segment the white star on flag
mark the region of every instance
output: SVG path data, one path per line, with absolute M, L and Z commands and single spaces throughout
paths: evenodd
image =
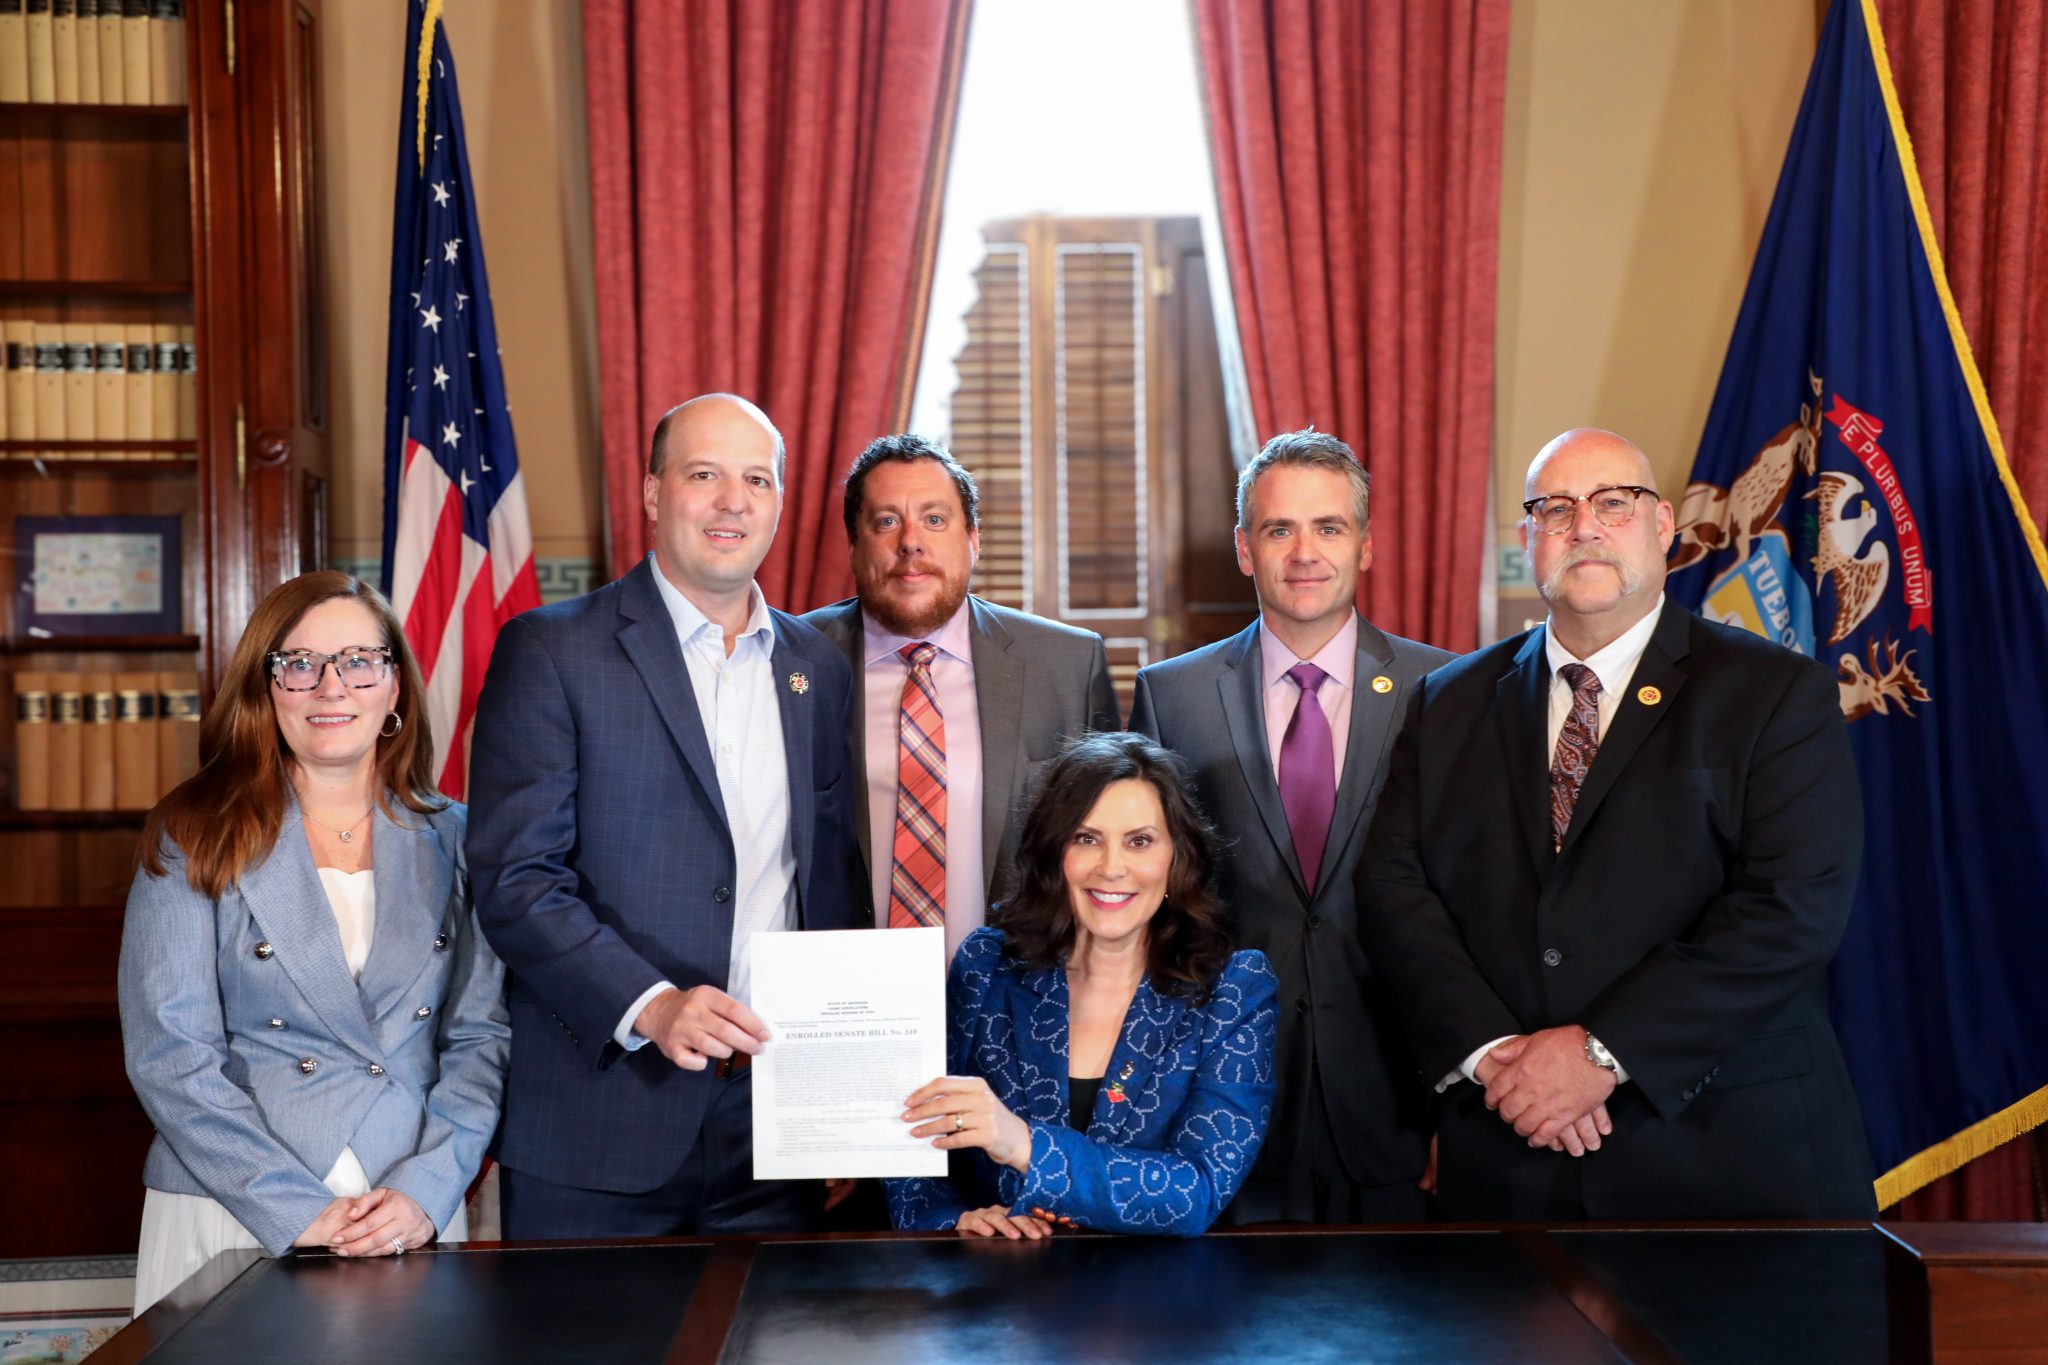
M 433 382 L 436 388 L 445 388 L 451 376 L 438 364 L 433 367 Z
M 444 262 L 449 263 L 455 263 L 461 238 L 455 238 L 444 243 Z
M 436 310 L 431 305 L 422 311 L 422 325 L 437 332 L 442 319 Z
M 452 446 L 458 445 L 461 438 L 461 434 L 456 425 L 452 422 L 444 425 L 443 432 L 443 443 Z
M 450 201 L 450 196 L 444 184 L 437 182 L 432 186 L 436 206 L 446 206 Z

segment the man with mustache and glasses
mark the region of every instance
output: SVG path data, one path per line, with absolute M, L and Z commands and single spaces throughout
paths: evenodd
M 1440 1091 L 1440 1209 L 1453 1220 L 1867 1218 L 1875 1215 L 1871 1167 L 1855 1097 L 1827 1014 L 1826 970 L 1844 932 L 1863 849 L 1860 795 L 1833 674 L 1800 654 L 1667 603 L 1662 593 L 1674 519 L 1639 448 L 1608 431 L 1579 428 L 1550 441 L 1529 466 L 1522 536 L 1550 611 L 1546 624 L 1434 672 L 1415 693 L 1358 875 L 1365 944 L 1428 1076 Z
M 1219 880 L 1236 947 L 1263 950 L 1280 981 L 1279 1087 L 1266 1143 L 1254 1170 L 1223 1217 L 1226 1222 L 1386 1223 L 1423 1221 L 1429 1136 L 1428 1094 L 1405 1053 L 1378 978 L 1382 970 L 1359 945 L 1353 875 L 1406 697 L 1426 672 L 1453 657 L 1441 649 L 1387 634 L 1360 616 L 1354 605 L 1359 580 L 1372 562 L 1368 473 L 1341 439 L 1310 429 L 1276 435 L 1239 474 L 1235 539 L 1239 568 L 1254 581 L 1260 618 L 1235 636 L 1141 670 L 1130 725 L 1179 753 L 1194 771 L 1201 802 L 1227 839 Z
M 857 830 L 877 927 L 944 926 L 948 955 L 984 920 L 987 904 L 1001 895 L 1035 777 L 1068 738 L 1093 730 L 1117 730 L 1122 726 L 1101 636 L 994 604 L 968 593 L 968 580 L 979 554 L 978 493 L 972 476 L 943 447 L 922 437 L 904 434 L 875 439 L 855 460 L 845 482 L 844 515 L 858 595 L 803 616 L 844 654 L 854 677 L 852 745 Z

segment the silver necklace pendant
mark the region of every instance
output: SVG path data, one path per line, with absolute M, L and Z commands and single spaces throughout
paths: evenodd
M 350 843 L 352 840 L 353 830 L 343 831 L 338 836 L 343 843 Z

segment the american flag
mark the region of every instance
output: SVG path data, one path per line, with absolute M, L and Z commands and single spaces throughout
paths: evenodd
M 440 0 L 411 0 L 395 199 L 387 393 L 383 583 L 424 673 L 440 789 L 458 800 L 465 795 L 470 726 L 496 635 L 505 620 L 540 603 L 528 516 L 505 389 L 466 154 L 452 52 L 439 22 Z

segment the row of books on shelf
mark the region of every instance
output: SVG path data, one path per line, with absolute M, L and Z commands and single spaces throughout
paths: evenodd
M 0 439 L 19 441 L 192 440 L 197 436 L 196 351 L 192 326 L 166 323 L 140 324 L 49 323 L 9 320 L 0 323 L 5 342 L 5 381 L 0 386 Z M 113 447 L 69 458 L 178 458 L 174 455 L 122 451 Z M 68 458 L 56 452 L 29 452 L 16 458 Z
M 127 105 L 177 105 L 187 103 L 186 33 L 183 0 L 0 0 L 0 102 Z
M 196 672 L 22 672 L 15 674 L 16 806 L 22 810 L 88 811 L 145 810 L 198 769 L 200 723 L 198 680 Z

